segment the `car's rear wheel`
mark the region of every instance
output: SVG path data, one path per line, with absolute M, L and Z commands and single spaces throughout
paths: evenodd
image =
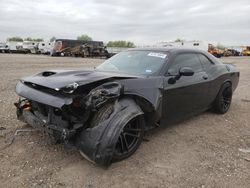
M 219 92 L 216 98 L 214 105 L 214 109 L 216 113 L 221 114 L 225 114 L 229 109 L 231 104 L 232 96 L 232 88 L 231 83 L 227 82 L 225 83 L 224 83 Z
M 141 143 L 143 138 L 144 130 L 144 121 L 143 116 L 138 116 L 128 122 L 124 127 L 122 131 L 119 136 L 118 140 L 116 144 L 115 150 L 113 156 L 113 161 L 119 161 L 129 157 L 130 156 L 135 152 Z

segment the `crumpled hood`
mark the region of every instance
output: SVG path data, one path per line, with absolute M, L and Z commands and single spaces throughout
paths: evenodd
M 80 86 L 102 80 L 110 78 L 124 79 L 129 78 L 137 78 L 138 76 L 119 73 L 108 72 L 100 71 L 94 71 L 88 70 L 90 71 L 76 70 L 51 70 L 49 71 L 45 71 L 32 76 L 27 77 L 20 79 L 25 82 L 29 82 L 32 83 L 49 88 L 54 89 L 58 88 L 59 89 L 67 86 L 75 82 L 76 83 Z

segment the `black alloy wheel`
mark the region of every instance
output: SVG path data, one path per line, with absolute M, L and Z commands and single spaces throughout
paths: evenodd
M 219 92 L 215 101 L 214 108 L 215 108 L 215 112 L 219 114 L 223 114 L 227 112 L 229 109 L 231 104 L 232 98 L 232 88 L 231 83 L 227 82 L 221 87 L 221 88 Z
M 222 111 L 228 111 L 229 108 L 231 103 L 232 95 L 231 89 L 232 88 L 228 87 L 224 89 L 222 93 L 221 100 L 220 102 L 222 103 L 220 104 L 222 109 L 224 110 Z
M 121 133 L 119 136 L 116 146 L 113 156 L 113 160 L 115 161 L 119 161 L 129 157 L 130 156 L 135 152 L 141 143 L 142 139 L 143 139 L 144 129 L 144 124 L 143 117 L 136 117 L 126 124 Z

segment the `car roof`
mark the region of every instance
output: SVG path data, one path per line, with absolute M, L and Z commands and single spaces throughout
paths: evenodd
M 163 48 L 133 48 L 126 50 L 129 51 L 148 51 L 159 52 L 163 52 L 173 54 L 183 53 L 187 52 L 192 53 L 201 53 L 206 55 L 213 63 L 218 64 L 218 63 L 221 64 L 221 62 L 211 54 L 206 51 L 198 49 L 187 48 L 179 47 L 165 47 Z
M 174 52 L 202 52 L 204 53 L 205 51 L 197 49 L 186 48 L 178 47 L 180 48 L 174 47 L 165 47 L 163 48 L 132 48 L 127 50 L 130 51 L 148 51 L 163 52 L 171 52 L 169 53 Z

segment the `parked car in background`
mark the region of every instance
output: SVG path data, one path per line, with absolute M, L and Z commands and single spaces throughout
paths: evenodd
M 227 57 L 230 56 L 239 56 L 240 54 L 240 52 L 234 49 L 233 49 L 227 48 L 229 49 L 225 49 L 223 56 Z
M 9 46 L 5 43 L 0 43 L 0 53 L 9 53 L 10 49 L 9 51 Z

